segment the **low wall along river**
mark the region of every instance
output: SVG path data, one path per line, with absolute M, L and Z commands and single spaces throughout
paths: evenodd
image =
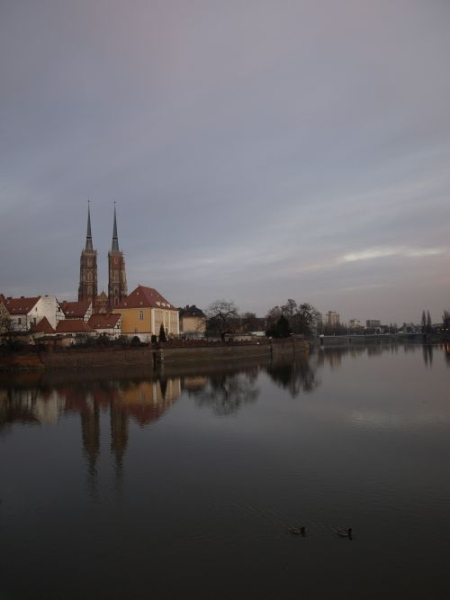
M 55 348 L 28 347 L 23 349 L 12 351 L 2 348 L 0 354 L 0 371 L 19 371 L 65 369 L 86 369 L 108 367 L 150 367 L 157 366 L 163 363 L 167 365 L 180 365 L 262 357 L 281 354 L 307 354 L 309 350 L 309 344 L 304 339 L 291 338 L 284 340 L 263 341 L 258 343 L 235 344 L 231 343 L 222 343 L 188 346 L 164 345 L 156 347 L 152 346 L 105 348 L 83 348 L 79 347 Z

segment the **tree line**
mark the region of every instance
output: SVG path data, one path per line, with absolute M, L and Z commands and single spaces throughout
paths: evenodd
M 328 335 L 348 334 L 348 328 L 344 325 L 338 323 L 333 325 L 323 323 L 320 312 L 308 302 L 298 304 L 294 299 L 288 299 L 285 304 L 273 306 L 269 310 L 264 318 L 258 318 L 255 313 L 251 312 L 240 314 L 235 302 L 226 300 L 215 300 L 206 311 L 206 335 L 219 337 L 224 340 L 227 335 L 239 333 L 249 333 L 255 331 L 264 331 L 267 336 L 275 338 L 289 337 L 291 335 L 301 335 L 308 337 L 321 334 Z M 422 311 L 421 328 L 423 334 L 432 333 L 434 329 L 429 311 Z M 438 328 L 444 332 L 450 332 L 450 311 L 444 310 L 442 317 L 442 325 Z M 398 329 L 396 324 L 383 327 L 386 333 L 396 333 Z M 360 326 L 359 331 L 368 333 L 367 328 Z

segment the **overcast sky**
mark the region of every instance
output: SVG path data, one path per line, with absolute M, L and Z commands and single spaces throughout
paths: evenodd
M 203 308 L 219 297 L 235 301 L 240 310 L 265 315 L 268 309 L 289 299 L 311 303 L 321 311 L 336 310 L 344 320 L 378 318 L 385 322 L 420 321 L 422 310 L 429 310 L 435 322 L 450 305 L 450 1 L 442 0 L 99 0 L 0 0 L 0 291 L 7 296 L 56 294 L 60 300 L 77 300 L 80 253 L 85 244 L 88 198 L 91 202 L 92 239 L 98 252 L 99 290 L 107 289 L 107 253 L 111 245 L 114 201 L 117 205 L 119 244 L 125 254 L 129 292 L 139 284 L 154 287 L 176 306 L 194 303 Z

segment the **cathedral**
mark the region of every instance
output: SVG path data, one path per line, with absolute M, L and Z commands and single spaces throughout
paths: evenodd
M 93 245 L 90 214 L 90 205 L 88 205 L 88 210 L 87 231 L 85 248 L 82 250 L 80 260 L 80 276 L 78 294 L 78 301 L 88 301 L 92 303 L 94 312 L 101 313 L 109 312 L 118 306 L 127 296 L 127 287 L 124 255 L 119 248 L 117 228 L 116 208 L 114 204 L 114 215 L 112 241 L 111 248 L 108 253 L 108 294 L 102 292 L 99 296 L 98 289 L 97 253 Z

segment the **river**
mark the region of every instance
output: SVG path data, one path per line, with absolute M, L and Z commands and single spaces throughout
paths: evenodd
M 236 363 L 162 372 L 158 375 L 143 372 L 24 374 L 0 379 L 0 596 L 1 600 L 280 599 L 414 599 L 450 597 L 449 559 L 450 555 L 450 346 L 395 345 L 316 349 L 308 359 Z M 352 527 L 352 538 L 339 537 L 333 529 Z M 289 527 L 306 527 L 305 535 L 291 534 Z

